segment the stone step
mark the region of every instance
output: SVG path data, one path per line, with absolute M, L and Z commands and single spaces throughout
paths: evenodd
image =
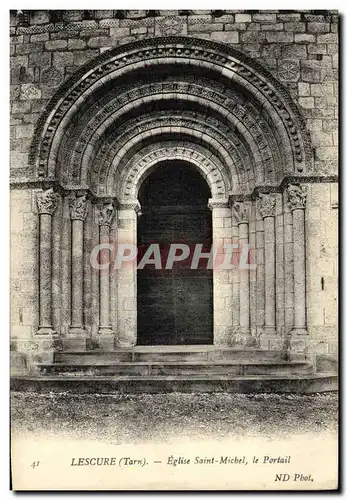
M 12 377 L 10 382 L 11 390 L 34 392 L 63 392 L 67 391 L 83 393 L 140 393 L 201 392 L 205 393 L 214 392 L 241 393 L 311 393 L 333 391 L 338 391 L 338 378 L 336 373 L 319 373 L 321 374 L 283 375 L 255 375 L 233 376 L 220 375 L 184 376 L 125 376 L 121 377 L 73 376 L 18 376 Z
M 205 361 L 175 362 L 119 362 L 109 362 L 99 362 L 95 364 L 82 364 L 64 363 L 42 364 L 38 365 L 42 374 L 86 374 L 99 376 L 106 375 L 137 375 L 141 376 L 174 375 L 221 375 L 278 375 L 313 373 L 313 364 L 306 362 L 264 361 L 232 362 L 221 361 L 209 362 Z
M 218 348 L 211 346 L 156 346 L 146 347 L 138 346 L 131 349 L 116 349 L 113 351 L 104 351 L 96 349 L 89 351 L 70 351 L 56 352 L 54 361 L 58 363 L 83 364 L 91 365 L 100 362 L 129 362 L 133 361 L 156 362 L 176 361 L 180 362 L 197 361 L 214 361 L 223 360 L 244 362 L 245 361 L 264 361 L 268 360 L 281 361 L 285 359 L 285 352 L 280 350 L 251 349 Z

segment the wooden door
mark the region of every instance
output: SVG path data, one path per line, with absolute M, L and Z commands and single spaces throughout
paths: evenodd
M 209 251 L 211 244 L 211 212 L 205 207 L 182 206 L 170 207 L 152 207 L 144 212 L 138 223 L 138 245 L 144 251 L 151 242 L 160 244 L 162 263 L 162 270 L 156 269 L 153 264 L 137 270 L 138 322 L 138 345 L 166 345 L 213 344 L 213 271 L 207 268 L 207 260 L 201 260 L 198 269 L 191 269 L 191 261 L 196 243 L 204 244 L 203 251 Z M 172 269 L 165 268 L 170 243 L 183 243 L 190 246 L 190 257 L 182 262 L 174 263 Z

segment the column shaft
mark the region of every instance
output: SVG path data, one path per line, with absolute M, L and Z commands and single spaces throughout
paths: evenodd
M 250 302 L 249 279 L 249 269 L 240 269 L 240 301 L 239 305 L 240 311 L 240 334 L 250 334 Z M 244 244 L 248 244 L 248 223 L 243 222 L 239 224 L 239 242 L 241 251 L 242 251 Z
M 136 345 L 137 339 L 137 264 L 136 257 L 121 262 L 116 259 L 118 278 L 118 323 L 117 342 L 120 347 L 131 347 Z M 132 250 L 136 252 L 137 248 L 137 213 L 139 205 L 135 202 L 125 206 L 121 206 L 118 212 L 118 255 L 122 254 L 129 256 Z
M 295 312 L 294 325 L 296 333 L 306 333 L 306 289 L 305 282 L 306 278 L 305 273 L 305 237 L 304 233 L 305 225 L 305 216 L 304 209 L 301 208 L 293 210 L 293 233 L 294 265 L 294 310 Z
M 53 333 L 52 322 L 52 291 L 51 287 L 52 269 L 52 215 L 43 212 L 40 216 L 40 317 L 39 334 Z
M 84 221 L 79 219 L 74 219 L 72 222 L 72 270 L 71 274 L 72 282 L 72 309 L 71 318 L 72 316 L 71 330 L 74 333 L 82 333 L 83 329 L 83 231 Z
M 99 334 L 112 334 L 110 323 L 110 296 L 109 267 L 100 270 L 100 321 Z M 108 225 L 100 225 L 100 244 L 109 244 L 110 240 L 110 229 Z M 110 260 L 110 251 L 104 248 L 100 252 L 100 264 L 107 264 Z
M 37 203 L 39 215 L 39 262 L 40 266 L 39 275 L 39 325 L 38 334 L 43 335 L 49 335 L 55 333 L 52 326 L 52 216 L 57 207 L 57 196 L 52 189 L 47 189 L 49 190 L 38 193 L 37 198 Z
M 265 329 L 266 333 L 275 333 L 276 329 L 276 324 L 275 291 L 275 221 L 273 216 L 264 217 L 264 235 L 265 257 Z

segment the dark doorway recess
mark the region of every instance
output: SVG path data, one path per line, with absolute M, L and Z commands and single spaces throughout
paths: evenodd
M 205 179 L 188 163 L 177 161 L 159 163 L 156 168 L 144 181 L 139 192 L 139 200 L 142 208 L 137 227 L 139 255 L 138 262 L 150 244 L 159 244 L 162 269 L 156 269 L 154 264 L 148 265 L 137 271 L 138 345 L 189 345 L 213 343 L 213 269 L 207 269 L 208 259 L 201 259 L 197 269 L 191 269 L 191 262 L 196 244 L 203 244 L 202 251 L 209 252 L 212 244 L 212 216 L 207 204 L 211 194 Z M 165 269 L 170 246 L 173 242 L 190 246 L 190 256 L 183 261 L 174 264 L 171 269 Z

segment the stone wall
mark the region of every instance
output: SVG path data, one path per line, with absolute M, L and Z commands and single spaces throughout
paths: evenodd
M 64 11 L 62 22 L 51 23 L 49 11 L 31 11 L 25 26 L 21 26 L 19 20 L 11 12 L 11 174 L 16 177 L 27 176 L 27 164 L 28 152 L 36 121 L 47 103 L 62 82 L 82 65 L 110 48 L 136 40 L 161 35 L 185 35 L 212 40 L 230 45 L 253 58 L 266 68 L 288 88 L 293 98 L 299 105 L 311 134 L 316 157 L 315 173 L 337 173 L 338 110 L 338 13 L 305 11 L 301 12 L 275 11 L 227 11 L 222 15 L 213 11 L 194 11 L 189 15 L 177 15 L 178 11 L 155 11 L 161 15 L 154 17 L 144 17 L 145 11 L 124 11 L 125 19 L 114 18 L 118 11 L 80 11 Z M 86 16 L 94 19 L 81 20 Z

